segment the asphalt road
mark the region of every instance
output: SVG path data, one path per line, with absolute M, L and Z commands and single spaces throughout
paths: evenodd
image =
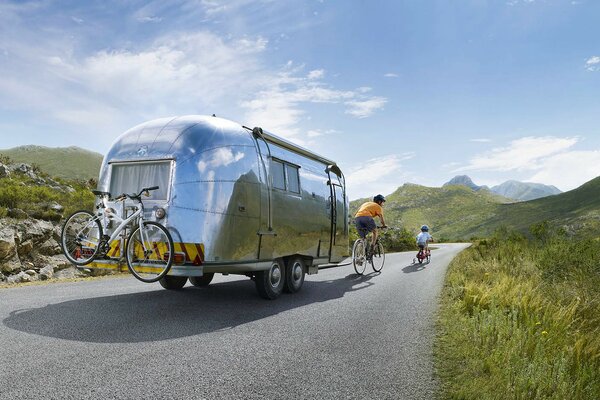
M 286 293 L 273 302 L 259 298 L 252 281 L 245 277 L 217 275 L 208 288 L 185 287 L 183 291 L 166 291 L 157 284 L 144 284 L 131 277 L 0 289 L 0 399 L 236 399 L 428 399 L 433 397 L 437 383 L 433 374 L 432 351 L 434 315 L 447 264 L 466 244 L 451 244 L 432 251 L 432 262 L 424 267 L 411 265 L 414 252 L 389 254 L 382 273 L 356 276 L 351 265 L 322 270 L 316 275 L 308 276 L 301 292 L 291 295 Z

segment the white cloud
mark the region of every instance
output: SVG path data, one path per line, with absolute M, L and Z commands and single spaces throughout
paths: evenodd
M 325 71 L 322 69 L 318 69 L 320 70 L 314 70 L 310 71 L 307 77 L 307 78 L 311 80 L 316 79 L 321 79 L 324 77 Z
M 138 21 L 143 23 L 150 22 L 160 22 L 162 21 L 162 17 L 152 16 L 145 16 L 141 17 L 138 17 L 137 19 Z
M 557 186 L 562 190 L 570 190 L 600 175 L 600 150 L 577 150 L 572 148 L 582 139 L 578 137 L 567 137 L 561 138 L 549 137 L 527 137 L 512 141 L 507 147 L 496 148 L 472 158 L 467 165 L 456 168 L 451 172 L 480 171 L 486 171 L 499 174 L 505 178 L 505 171 L 522 176 L 521 180 Z
M 387 99 L 382 97 L 375 97 L 365 100 L 356 100 L 348 101 L 345 103 L 349 108 L 346 113 L 354 116 L 360 118 L 364 118 L 368 117 L 373 114 L 376 110 L 381 109 L 387 103 Z
M 600 56 L 593 56 L 586 60 L 585 68 L 589 71 L 596 71 L 600 70 Z
M 511 142 L 508 147 L 495 148 L 488 152 L 474 157 L 470 160 L 468 165 L 456 169 L 452 172 L 477 171 L 487 170 L 496 171 L 527 170 L 531 170 L 539 168 L 541 160 L 554 154 L 565 151 L 577 143 L 578 139 L 573 137 L 569 138 L 543 137 L 525 137 Z
M 491 139 L 485 138 L 473 138 L 475 139 L 470 139 L 471 142 L 482 143 L 486 143 L 491 142 Z
M 312 136 L 300 135 L 300 123 L 309 120 L 305 110 L 309 104 L 326 104 L 335 106 L 340 114 L 345 110 L 351 115 L 362 118 L 370 115 L 385 103 L 386 99 L 374 96 L 366 86 L 348 90 L 334 87 L 326 82 L 325 70 L 317 68 L 308 70 L 291 62 L 280 68 L 275 68 L 264 55 L 270 44 L 264 37 L 217 34 L 209 30 L 191 32 L 179 31 L 158 37 L 120 43 L 117 47 L 89 51 L 86 46 L 95 41 L 89 35 L 114 28 L 86 15 L 77 35 L 70 35 L 66 28 L 32 29 L 27 20 L 32 13 L 49 12 L 48 4 L 30 2 L 20 6 L 0 2 L 0 25 L 6 28 L 0 36 L 0 53 L 10 54 L 10 62 L 0 62 L 0 105 L 6 110 L 33 114 L 38 120 L 62 124 L 61 131 L 99 133 L 103 142 L 94 144 L 98 151 L 105 151 L 115 137 L 134 124 L 157 117 L 190 114 L 212 114 L 236 116 L 248 125 L 254 124 L 299 142 Z M 237 17 L 237 23 L 242 22 L 241 7 L 255 7 L 275 13 L 286 7 L 269 0 L 234 0 L 230 1 L 184 0 L 172 5 L 156 1 L 148 2 L 132 14 L 123 16 L 127 21 L 156 22 L 166 19 L 175 21 L 182 12 L 201 21 L 206 14 Z M 313 138 L 329 131 L 311 125 Z M 247 119 L 238 117 L 245 112 Z
M 363 87 L 355 90 L 340 90 L 333 88 L 326 84 L 315 73 L 312 77 L 302 77 L 303 66 L 295 66 L 293 62 L 289 61 L 282 72 L 265 83 L 267 87 L 255 95 L 252 100 L 242 102 L 242 107 L 247 110 L 246 120 L 253 125 L 261 125 L 266 129 L 302 145 L 306 145 L 307 141 L 302 137 L 297 125 L 305 113 L 301 105 L 305 103 L 319 103 L 342 104 L 349 108 L 345 112 L 360 118 L 366 118 L 388 101 L 382 97 L 369 97 Z
M 338 131 L 333 129 L 325 130 L 320 130 L 316 129 L 318 130 L 308 130 L 306 133 L 309 138 L 313 138 L 339 133 Z
M 391 78 L 395 78 L 399 77 L 399 75 L 395 73 L 388 73 L 384 74 L 384 77 Z
M 402 169 L 402 162 L 414 157 L 414 153 L 407 153 L 400 155 L 397 154 L 384 156 L 368 160 L 350 169 L 346 176 L 346 180 L 349 196 L 352 199 L 372 196 L 378 193 L 386 195 L 392 193 L 400 184 L 400 182 L 406 181 L 408 177 L 413 175 Z
M 573 189 L 594 178 L 600 176 L 600 151 L 573 151 L 556 154 L 542 161 L 539 170 L 528 179 L 528 181 L 548 184 L 556 186 L 564 191 Z

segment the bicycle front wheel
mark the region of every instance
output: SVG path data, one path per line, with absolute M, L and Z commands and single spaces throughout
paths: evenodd
M 352 253 L 352 257 L 353 265 L 355 270 L 358 275 L 362 275 L 365 270 L 367 261 L 366 259 L 366 255 L 364 241 L 358 238 L 353 245 Z
M 96 257 L 100 249 L 100 244 L 103 233 L 102 228 L 97 218 L 89 212 L 85 211 L 77 211 L 68 218 L 63 226 L 61 234 L 61 244 L 63 252 L 68 261 L 78 266 L 82 266 L 91 263 Z
M 132 231 L 128 239 L 125 253 L 128 268 L 134 277 L 143 282 L 150 283 L 158 281 L 166 275 L 171 268 L 174 257 L 174 245 L 171 235 L 165 227 L 158 223 L 150 221 L 146 221 L 142 223 L 142 228 L 138 227 Z
M 374 271 L 377 272 L 381 271 L 384 265 L 385 259 L 385 253 L 384 248 L 382 244 L 378 242 L 375 246 L 370 262 Z

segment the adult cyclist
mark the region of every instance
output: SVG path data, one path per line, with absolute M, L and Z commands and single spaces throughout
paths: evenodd
M 429 228 L 426 224 L 421 227 L 421 232 L 418 234 L 416 238 L 417 244 L 420 250 L 420 253 L 424 251 L 426 255 L 429 252 L 428 243 L 434 241 L 432 236 L 429 233 Z
M 364 239 L 368 232 L 373 232 L 371 248 L 374 248 L 378 236 L 378 232 L 374 217 L 379 217 L 381 223 L 381 227 L 385 228 L 386 226 L 383 214 L 383 205 L 386 200 L 383 195 L 379 194 L 373 197 L 373 201 L 363 203 L 355 215 L 355 222 L 356 228 L 360 236 Z

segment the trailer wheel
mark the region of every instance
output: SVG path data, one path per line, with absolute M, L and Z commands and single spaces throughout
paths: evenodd
M 299 257 L 290 258 L 286 264 L 285 273 L 285 280 L 284 291 L 288 293 L 294 293 L 298 292 L 301 288 L 303 284 L 305 276 L 305 268 L 304 264 L 303 259 Z
M 189 277 L 189 280 L 192 285 L 196 287 L 205 287 L 209 285 L 212 280 L 214 276 L 214 273 L 204 273 L 204 275 L 202 276 L 197 276 Z
M 166 275 L 160 279 L 159 282 L 162 287 L 169 290 L 178 290 L 182 289 L 185 285 L 188 279 L 187 277 Z
M 255 277 L 256 288 L 260 296 L 266 299 L 271 300 L 276 299 L 282 292 L 285 282 L 285 267 L 282 260 L 273 260 L 270 268 L 268 270 L 256 272 Z

